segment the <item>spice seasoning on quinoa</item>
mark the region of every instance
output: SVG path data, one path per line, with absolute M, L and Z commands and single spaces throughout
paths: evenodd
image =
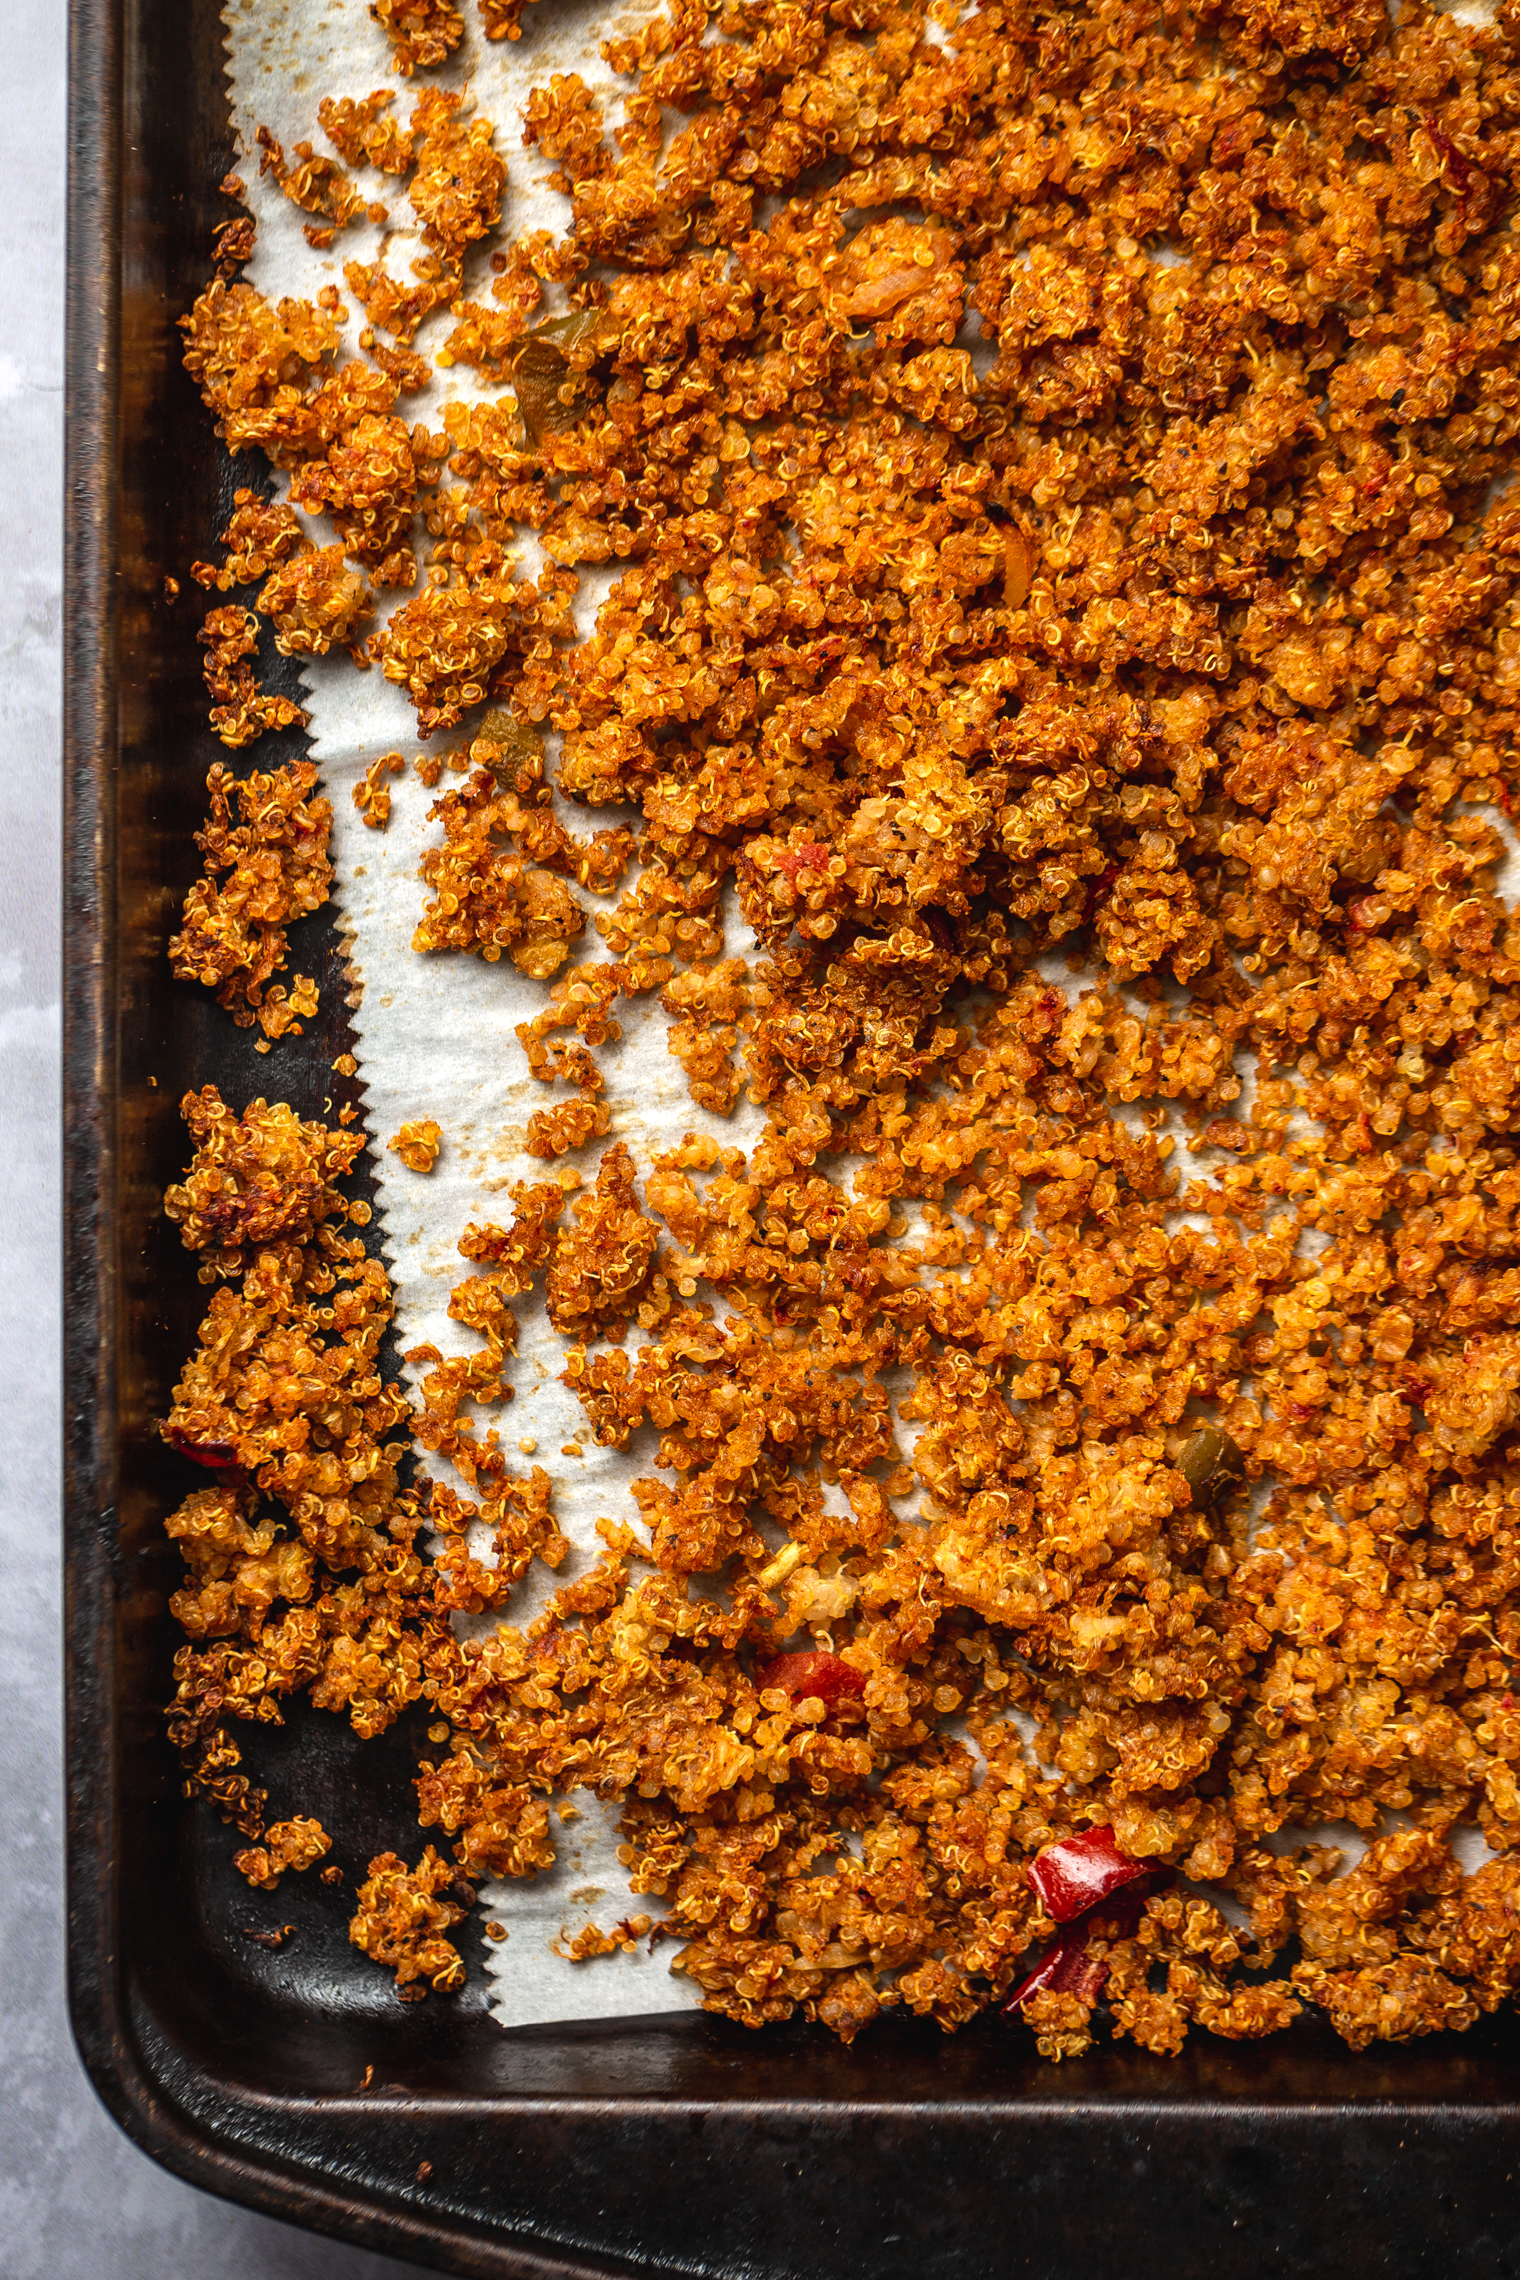
M 383 830 L 389 825 L 393 795 L 384 780 L 387 775 L 398 775 L 404 772 L 405 760 L 398 751 L 377 758 L 353 787 L 351 795 L 353 805 L 368 828 Z
M 371 0 L 370 14 L 382 28 L 391 44 L 393 67 L 399 76 L 410 77 L 418 68 L 430 68 L 442 63 L 459 44 L 464 32 L 464 19 L 449 0 Z
M 499 1569 L 468 1552 L 464 1499 L 431 1497 L 446 1554 L 372 1646 L 372 1696 L 417 1685 L 451 1739 L 421 1770 L 420 1817 L 471 1876 L 526 1876 L 552 1860 L 548 1802 L 582 1787 L 622 1799 L 623 1860 L 708 2008 L 752 2026 L 802 2012 L 848 2038 L 890 2007 L 957 2025 L 1010 2000 L 1053 2060 L 1108 2032 L 1172 2053 L 1191 2031 L 1264 2035 L 1313 2004 L 1353 2046 L 1468 2024 L 1520 1987 L 1516 1249 L 1520 930 L 1498 883 L 1515 780 L 1520 518 L 1508 502 L 1520 338 L 1512 313 L 1520 55 L 1513 17 L 1221 6 L 1199 21 L 1098 6 L 1054 19 L 995 0 L 948 22 L 909 0 L 767 0 L 721 12 L 680 1 L 603 52 L 633 84 L 611 133 L 579 79 L 538 90 L 526 126 L 572 204 L 570 235 L 502 250 L 491 306 L 462 302 L 464 255 L 493 229 L 503 177 L 488 126 L 430 90 L 412 121 L 425 256 L 413 285 L 350 265 L 352 292 L 404 348 L 433 309 L 496 400 L 446 408 L 435 485 L 386 457 L 374 527 L 430 575 L 372 644 L 426 734 L 463 725 L 469 778 L 438 802 L 418 947 L 510 956 L 548 988 L 520 1035 L 534 1076 L 577 1093 L 532 1118 L 529 1147 L 551 1161 L 611 1130 L 594 1060 L 625 998 L 657 992 L 695 1104 L 721 1118 L 746 1089 L 766 1128 L 747 1153 L 702 1133 L 642 1166 L 615 1145 L 568 1216 L 557 1182 L 518 1190 L 513 1228 L 470 1229 L 451 1315 L 485 1342 L 465 1356 L 427 1349 L 418 1437 L 477 1490 Z M 648 1453 L 628 1518 L 534 1624 L 457 1638 L 442 1610 L 503 1608 L 517 1563 L 562 1555 L 543 1474 L 517 1482 L 476 1413 L 508 1398 L 518 1299 L 542 1275 L 591 1437 Z M 187 320 L 187 360 L 229 442 L 289 468 L 330 466 L 391 372 L 336 359 L 334 312 L 217 280 Z M 270 1558 L 245 1478 L 217 1474 L 188 1503 L 192 1623 L 253 1622 Z M 452 1985 L 447 1863 L 430 1845 L 418 1870 L 375 1861 L 355 1936 L 412 1984 Z M 614 889 L 633 849 L 574 840 L 549 791 L 639 813 L 638 876 L 594 922 L 606 955 L 570 966 L 589 893 Z M 208 1677 L 179 1714 L 195 1766 L 229 1811 L 252 1811 L 208 1703 Z M 1097 1848 L 1126 1880 L 1056 1934 L 1047 1867 Z M 257 1471 L 239 1416 L 188 1403 L 175 1429 Z M 575 576 L 613 566 L 592 634 L 570 646 Z M 1292 1829 L 1339 1819 L 1371 1840 L 1354 1869 Z M 1449 1838 L 1476 1822 L 1496 1857 L 1464 1876 Z M 729 895 L 759 943 L 748 959 L 724 936 Z M 548 561 L 529 583 L 512 562 L 521 525 Z M 430 19 L 379 0 L 393 40 Z
M 351 166 L 367 164 L 387 173 L 404 176 L 413 162 L 412 132 L 390 114 L 396 98 L 394 90 L 380 89 L 361 99 L 324 97 L 317 108 L 321 131 Z
M 271 1825 L 265 1832 L 263 1843 L 234 1855 L 234 1864 L 256 1889 L 275 1890 L 286 1870 L 302 1871 L 321 1859 L 331 1848 L 331 1840 L 318 1822 L 296 1815 L 289 1821 Z
M 408 1169 L 418 1173 L 430 1173 L 437 1158 L 441 1140 L 441 1127 L 434 1119 L 419 1119 L 403 1124 L 387 1144 L 388 1149 L 399 1156 Z
M 297 550 L 308 544 L 301 521 L 284 502 L 265 501 L 251 488 L 241 487 L 234 493 L 234 511 L 220 539 L 229 552 L 221 567 L 200 561 L 192 566 L 192 574 L 201 585 L 226 593 L 234 586 L 262 582 Z
M 260 127 L 256 138 L 260 153 L 260 174 L 271 172 L 286 196 L 301 209 L 323 218 L 330 227 L 316 235 L 308 228 L 308 241 L 317 247 L 332 244 L 335 234 L 366 209 L 364 195 L 332 160 L 315 154 L 309 140 L 294 145 L 295 165 L 287 165 L 284 150 L 266 127 Z M 372 219 L 385 219 L 383 207 Z
M 301 1031 L 301 1018 L 315 1013 L 318 995 L 313 981 L 296 975 L 288 992 L 270 978 L 287 963 L 287 924 L 318 909 L 327 899 L 332 873 L 328 851 L 331 805 L 315 793 L 316 767 L 307 760 L 237 781 L 221 762 L 207 776 L 212 812 L 196 839 L 206 867 L 185 898 L 182 929 L 169 944 L 170 966 L 178 978 L 197 980 L 213 990 L 243 1028 L 259 1023 L 268 1038 Z
M 210 726 L 230 749 L 242 748 L 270 729 L 281 729 L 305 721 L 305 712 L 290 699 L 260 689 L 247 659 L 257 651 L 257 619 L 251 611 L 230 605 L 209 611 L 198 638 L 206 650 L 202 673 L 213 703 L 209 716 Z

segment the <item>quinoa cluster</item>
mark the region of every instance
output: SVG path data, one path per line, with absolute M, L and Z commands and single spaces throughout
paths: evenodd
M 212 811 L 196 838 L 205 868 L 186 896 L 181 930 L 169 943 L 170 966 L 178 979 L 194 979 L 213 989 L 240 1027 L 261 1026 L 264 1045 L 286 1033 L 301 1034 L 303 1019 L 317 1012 L 317 985 L 307 977 L 295 976 L 288 990 L 270 978 L 287 964 L 287 924 L 318 909 L 326 901 L 332 873 L 329 851 L 331 807 L 324 797 L 313 796 L 318 771 L 305 760 L 237 781 L 224 764 L 214 764 L 207 779 Z
M 1503 892 L 1520 686 L 1520 514 L 1507 487 L 1520 425 L 1520 12 L 1474 27 L 1426 6 L 1242 0 L 1185 10 L 1013 0 L 681 0 L 603 54 L 630 87 L 615 123 L 574 75 L 536 92 L 524 131 L 572 202 L 570 229 L 494 252 L 490 301 L 464 299 L 467 256 L 490 245 L 503 174 L 490 125 L 429 90 L 402 137 L 376 95 L 321 114 L 336 147 L 406 172 L 427 245 L 409 283 L 349 265 L 374 361 L 337 364 L 338 311 L 217 279 L 187 321 L 188 359 L 231 447 L 261 446 L 376 584 L 422 582 L 367 645 L 428 734 L 466 724 L 469 779 L 441 800 L 417 947 L 508 958 L 548 987 L 522 1038 L 534 1075 L 571 1091 L 534 1119 L 533 1151 L 553 1161 L 613 1129 L 595 1049 L 618 1035 L 618 1001 L 658 991 L 695 1105 L 721 1119 L 744 1091 L 767 1121 L 747 1154 L 704 1132 L 640 1167 L 615 1141 L 592 1170 L 518 1188 L 512 1225 L 470 1228 L 451 1314 L 484 1343 L 428 1368 L 415 1434 L 477 1492 L 424 1491 L 448 1581 L 419 1586 L 372 1648 L 375 1699 L 416 1684 L 439 1713 L 420 1811 L 468 1877 L 528 1875 L 552 1858 L 548 1800 L 581 1787 L 621 1801 L 624 1859 L 707 2007 L 753 2026 L 801 2012 L 849 2037 L 889 2007 L 957 2026 L 1011 1997 L 1052 2059 L 1107 2031 L 1171 2053 L 1192 2029 L 1257 2036 L 1316 2005 L 1353 2046 L 1470 2024 L 1520 1985 L 1520 1155 L 1520 927 Z M 500 1610 L 532 1557 L 564 1558 L 543 1473 L 519 1481 L 474 1413 L 508 1397 L 518 1299 L 540 1278 L 592 1436 L 649 1453 L 627 1516 L 535 1624 L 455 1635 L 441 1609 Z M 1150 1881 L 1089 1920 L 1080 1969 L 1026 1974 L 1059 1935 L 1030 1862 L 1095 1829 Z M 365 1942 L 404 1967 L 449 1928 L 442 1854 L 376 1867 Z M 394 359 L 446 308 L 446 348 L 496 393 L 407 431 Z M 228 534 L 296 629 L 340 590 L 271 523 Z M 407 71 L 456 11 L 378 4 Z M 635 820 L 580 842 L 553 816 L 549 793 Z M 616 566 L 590 638 L 572 640 L 578 577 Z M 577 885 L 607 894 L 638 857 L 590 960 Z M 1292 1832 L 1329 1820 L 1368 1838 L 1357 1866 Z M 1465 1876 L 1449 1840 L 1477 1826 L 1494 1858 Z M 264 1548 L 206 1574 L 217 1610 Z M 644 1935 L 644 1919 L 575 1941 L 586 1957 Z M 547 565 L 526 581 L 511 557 L 526 524 Z M 485 1522 L 499 1566 L 465 1548 Z

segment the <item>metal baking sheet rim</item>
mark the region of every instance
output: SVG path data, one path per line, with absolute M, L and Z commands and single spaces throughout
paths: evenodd
M 65 1598 L 71 2020 L 86 2067 L 109 2110 L 147 2154 L 195 2184 L 293 2223 L 484 2280 L 613 2280 L 616 2274 L 743 2274 L 754 2280 L 905 2271 L 971 2280 L 995 2268 L 1051 2278 L 1125 2243 L 1128 2280 L 1155 2273 L 1409 2273 L 1520 2274 L 1520 2119 L 1514 2023 L 1476 2029 L 1467 2053 L 1412 2051 L 1346 2062 L 1320 2042 L 1285 2063 L 1251 2051 L 1226 2066 L 1106 2060 L 1043 2075 L 980 2036 L 934 2068 L 931 2048 L 906 2030 L 846 2055 L 792 2029 L 761 2047 L 702 2019 L 561 2036 L 589 2085 L 631 2049 L 642 2087 L 470 2094 L 423 2064 L 424 2087 L 381 2084 L 363 2099 L 314 2082 L 263 2089 L 176 2046 L 153 2004 L 155 1962 L 122 1940 L 123 1738 L 140 1706 L 123 1690 L 119 1644 L 128 1580 L 118 1546 L 122 1245 L 133 1236 L 120 1147 L 118 813 L 123 698 L 152 707 L 123 656 L 120 492 L 124 487 L 122 272 L 130 201 L 148 198 L 127 88 L 142 89 L 132 42 L 171 41 L 214 17 L 214 0 L 70 0 L 70 138 L 65 575 Z M 484 2181 L 513 2156 L 585 2169 L 586 2220 L 505 2230 Z M 638 2056 L 665 2032 L 678 2058 L 665 2070 Z M 729 2197 L 730 2227 L 707 2209 L 715 2174 Z M 355 2046 L 358 2030 L 335 2019 L 317 2033 Z M 705 2213 L 685 2228 L 679 2208 L 696 2199 Z

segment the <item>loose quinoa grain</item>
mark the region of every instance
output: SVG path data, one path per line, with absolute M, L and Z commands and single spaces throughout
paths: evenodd
M 434 1119 L 419 1119 L 403 1124 L 387 1144 L 388 1149 L 399 1156 L 408 1169 L 420 1173 L 430 1172 L 437 1158 L 441 1140 L 441 1127 Z
M 397 751 L 377 758 L 351 792 L 352 803 L 369 829 L 384 830 L 389 824 L 393 795 L 384 780 L 387 775 L 399 775 L 405 771 L 404 757 Z
M 983 0 L 957 16 L 914 0 L 679 0 L 602 51 L 630 88 L 614 122 L 575 75 L 535 91 L 523 129 L 570 203 L 570 230 L 493 251 L 491 303 L 463 300 L 466 255 L 489 248 L 506 174 L 491 123 L 428 88 L 403 133 L 380 95 L 322 103 L 333 147 L 402 175 L 426 242 L 410 284 L 350 263 L 373 360 L 339 363 L 336 310 L 216 277 L 185 320 L 186 362 L 231 450 L 259 446 L 340 544 L 313 550 L 291 512 L 240 492 L 217 588 L 252 583 L 283 644 L 350 641 L 372 582 L 410 592 L 368 647 L 429 734 L 460 729 L 415 947 L 509 959 L 547 987 L 519 1035 L 535 1078 L 573 1091 L 530 1119 L 529 1151 L 551 1161 L 613 1130 L 597 1060 L 622 1000 L 657 993 L 695 1107 L 721 1121 L 745 1092 L 765 1127 L 748 1151 L 701 1131 L 642 1165 L 614 1141 L 571 1204 L 572 1175 L 514 1188 L 512 1225 L 468 1228 L 450 1316 L 482 1341 L 466 1355 L 418 1347 L 419 1408 L 372 1367 L 390 1293 L 335 1186 L 357 1138 L 192 1095 L 195 1166 L 168 1206 L 219 1287 L 165 1430 L 212 1474 L 169 1523 L 189 1563 L 173 1727 L 192 1780 L 244 1829 L 257 1882 L 306 1841 L 266 1830 L 231 1733 L 299 1688 L 373 1732 L 422 1698 L 444 1737 L 418 1775 L 422 1862 L 372 1861 L 353 1936 L 412 1992 L 458 1984 L 456 1877 L 523 1877 L 554 1861 L 549 1806 L 583 1788 L 621 1803 L 622 1860 L 707 2008 L 751 2026 L 803 2014 L 848 2039 L 888 2008 L 959 2026 L 1009 1997 L 1052 2061 L 1108 2033 L 1172 2054 L 1192 2031 L 1263 2036 L 1314 2006 L 1353 2047 L 1471 2024 L 1520 1988 L 1520 927 L 1504 887 L 1520 725 L 1520 515 L 1507 488 L 1520 432 L 1520 13 L 1216 0 L 1200 12 Z M 519 1300 L 540 1280 L 591 1439 L 648 1457 L 600 1558 L 524 1629 L 501 1619 L 531 1561 L 564 1561 L 548 1475 L 513 1476 L 486 1413 L 509 1400 Z M 299 771 L 246 792 L 215 770 L 207 870 L 174 955 L 251 1021 L 284 917 L 327 881 Z M 1069 1928 L 1046 1915 L 1030 1860 L 1091 1830 L 1146 1872 Z M 417 326 L 440 310 L 489 400 L 446 406 L 438 434 L 394 416 Z M 229 743 L 259 733 L 251 612 L 208 620 L 208 678 Z M 453 8 L 375 0 L 400 73 L 441 61 L 463 34 Z M 473 1490 L 398 1483 L 405 1432 Z M 577 1958 L 624 1949 L 642 1919 L 565 1935 Z M 552 800 L 638 817 L 579 840 Z M 1339 1821 L 1367 1840 L 1358 1862 L 1294 1832 Z M 575 637 L 578 579 L 606 565 L 594 629 Z M 486 36 L 517 36 L 516 0 L 481 0 Z M 1475 1824 L 1494 1858 L 1466 1874 L 1450 1840 Z M 300 183 L 337 227 L 335 169 Z

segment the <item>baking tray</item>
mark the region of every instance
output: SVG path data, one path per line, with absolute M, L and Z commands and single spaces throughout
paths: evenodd
M 493 2276 L 692 2274 L 747 2280 L 976 2280 L 992 2275 L 1188 2280 L 1194 2275 L 1520 2275 L 1520 2022 L 1355 2057 L 1312 2021 L 1257 2047 L 1193 2039 L 1179 2062 L 1109 2046 L 1052 2070 L 994 2017 L 948 2040 L 930 2026 L 890 2021 L 846 2051 L 820 2029 L 747 2031 L 697 2014 L 500 2032 L 488 2019 L 478 1960 L 461 1999 L 407 2005 L 347 1944 L 348 1889 L 253 1895 L 231 1868 L 228 1831 L 182 1797 L 159 1719 L 175 1641 L 166 1603 L 179 1569 L 159 1524 L 191 1483 L 152 1429 L 192 1339 L 202 1293 L 158 1200 L 186 1159 L 178 1096 L 211 1079 L 238 1105 L 263 1090 L 314 1116 L 345 1093 L 330 1064 L 348 1045 L 338 938 L 321 914 L 296 931 L 297 964 L 323 985 L 320 1021 L 264 1058 L 202 991 L 171 981 L 164 950 L 189 878 L 214 742 L 205 724 L 194 587 L 170 605 L 162 585 L 205 549 L 235 477 L 178 362 L 176 320 L 203 283 L 230 147 L 217 0 L 72 0 L 66 563 L 66 1588 L 72 2018 L 86 2064 L 108 2107 L 146 2152 L 195 2183 L 273 2214 L 444 2270 Z M 344 1723 L 304 1708 L 250 1762 L 331 1829 L 349 1870 L 388 1845 L 416 1855 L 409 1782 L 416 1730 L 358 1746 Z M 289 1912 L 300 1928 L 277 1952 L 246 1938 Z

